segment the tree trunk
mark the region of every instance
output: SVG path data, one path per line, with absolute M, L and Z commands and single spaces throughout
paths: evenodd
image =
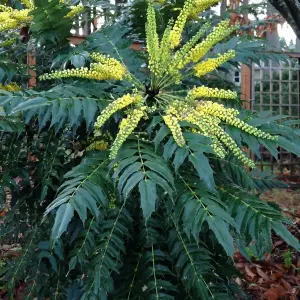
M 284 18 L 294 31 L 297 37 L 300 39 L 300 0 L 269 0 L 269 1 Z

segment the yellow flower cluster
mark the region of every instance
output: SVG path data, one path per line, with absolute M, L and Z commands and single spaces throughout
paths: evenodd
M 196 18 L 200 12 L 201 12 L 220 1 L 221 0 L 196 0 L 195 3 L 195 5 L 192 10 L 190 15 L 192 19 L 193 18 Z
M 220 141 L 218 140 L 216 136 L 205 133 L 202 129 L 202 131 L 198 129 L 192 127 L 191 132 L 196 133 L 201 135 L 206 136 L 210 138 L 212 142 L 211 145 L 217 157 L 224 159 L 227 153 Z
M 117 60 L 108 56 L 109 55 L 105 55 L 98 53 L 91 53 L 90 57 L 99 63 L 95 64 L 91 64 L 91 70 L 102 70 L 100 69 L 104 67 L 107 69 L 112 69 L 111 73 L 114 73 L 115 79 L 121 80 L 124 76 L 126 72 L 126 68 Z
M 101 58 L 101 62 L 91 64 L 89 69 L 85 67 L 74 69 L 60 71 L 56 71 L 51 73 L 47 73 L 40 76 L 40 80 L 45 80 L 54 79 L 75 77 L 82 78 L 100 80 L 121 80 L 124 76 L 126 72 L 126 68 L 122 64 L 116 60 L 107 56 L 99 54 L 94 54 L 93 57 L 96 60 Z
M 174 64 L 173 62 L 172 67 L 176 67 L 176 69 L 181 69 L 183 66 L 179 63 L 182 62 L 183 62 L 185 57 L 187 56 L 189 52 L 195 45 L 199 40 L 207 31 L 210 27 L 212 25 L 208 22 L 204 24 L 195 35 L 176 52 L 175 55 L 174 60 L 175 58 Z
M 30 16 L 30 12 L 34 9 L 34 4 L 32 0 L 21 0 L 21 3 L 25 5 L 27 9 L 20 9 L 22 10 L 14 9 L 5 5 L 0 5 L 0 32 L 13 29 L 17 29 L 21 28 L 30 24 L 32 20 L 32 16 Z M 71 18 L 80 13 L 84 10 L 84 6 L 80 5 L 75 6 L 71 6 L 71 11 L 64 17 Z M 60 1 L 61 3 L 65 3 L 65 1 Z
M 196 87 L 189 91 L 187 97 L 188 99 L 193 100 L 201 98 L 213 98 L 232 99 L 236 99 L 237 97 L 237 93 L 233 91 L 215 88 L 209 88 L 205 86 L 200 86 L 202 87 Z
M 126 73 L 126 70 L 124 66 L 115 60 L 113 61 L 108 60 L 107 63 L 103 64 L 99 63 L 93 64 L 90 65 L 90 69 L 91 73 L 95 73 L 101 75 L 98 80 L 108 80 L 112 79 L 117 80 L 122 80 Z
M 216 136 L 213 135 L 211 136 L 210 137 L 212 141 L 212 147 L 215 153 L 219 158 L 224 159 L 227 153 L 223 146 Z
M 226 147 L 230 146 L 232 149 L 232 142 L 234 143 L 235 147 L 241 151 L 238 147 L 234 142 L 233 140 L 230 141 L 226 139 L 222 140 L 217 133 L 218 133 L 224 130 L 219 126 L 220 121 L 219 119 L 214 117 L 204 116 L 200 117 L 199 114 L 197 117 L 191 116 L 189 116 L 185 119 L 192 124 L 196 125 L 200 129 L 197 133 L 208 137 L 211 138 L 212 143 L 211 145 L 214 150 L 216 155 L 220 158 L 224 159 L 227 153 L 223 146 L 221 142 L 223 142 Z M 244 161 L 245 156 L 243 154 L 242 156 L 238 155 L 238 159 L 242 160 L 245 164 L 246 162 L 247 161 Z M 252 165 L 252 161 L 250 159 L 247 163 L 248 165 Z M 236 152 L 235 150 L 236 153 L 241 154 L 241 152 Z
M 178 101 L 174 101 L 169 107 L 166 112 L 169 114 L 172 113 L 180 121 L 186 121 L 198 127 L 198 129 L 192 130 L 201 134 L 210 137 L 212 141 L 212 146 L 217 156 L 224 158 L 226 154 L 223 144 L 242 162 L 251 167 L 255 166 L 254 162 L 246 156 L 242 150 L 237 145 L 234 141 L 220 126 L 221 120 L 225 120 L 228 124 L 235 126 L 236 122 L 231 122 L 226 120 L 221 113 L 214 113 L 214 110 L 201 109 L 202 106 L 205 107 L 205 102 L 195 108 L 187 103 Z M 260 135 L 262 133 L 261 137 L 269 139 L 273 139 L 273 137 L 247 124 L 248 126 L 237 127 L 257 136 L 256 134 Z M 233 119 L 238 119 L 235 117 L 238 112 L 232 108 L 227 109 L 223 106 L 226 115 L 234 115 Z M 251 127 L 254 131 L 248 130 Z M 214 104 L 216 103 L 210 102 L 208 102 Z
M 27 14 L 31 11 L 28 9 L 18 10 L 5 7 L 6 6 L 0 6 L 0 32 L 11 29 L 16 29 L 25 26 L 31 22 L 32 18 L 32 17 Z
M 255 168 L 256 165 L 255 164 L 249 157 L 245 156 L 245 153 L 238 147 L 233 139 L 220 127 L 218 128 L 214 128 L 214 131 L 213 131 L 216 137 L 231 151 L 233 155 L 243 163 L 247 165 L 252 168 Z
M 109 146 L 108 142 L 102 140 L 100 141 L 96 141 L 92 143 L 88 146 L 86 150 L 89 151 L 95 151 L 93 150 L 103 151 L 107 150 Z
M 185 65 L 191 62 L 198 62 L 211 48 L 213 46 L 220 41 L 226 37 L 233 31 L 237 28 L 234 26 L 230 26 L 230 20 L 225 20 L 220 22 L 206 38 L 205 40 L 198 44 L 190 51 L 189 55 L 182 64 Z
M 173 49 L 179 45 L 181 37 L 182 32 L 188 17 L 190 14 L 194 4 L 195 4 L 195 0 L 186 0 L 182 9 L 181 10 L 179 15 L 176 20 L 172 30 L 170 33 L 169 38 L 169 43 L 170 49 Z
M 34 5 L 32 0 L 21 0 L 20 2 L 26 6 L 27 8 L 32 9 L 34 8 Z
M 11 39 L 5 40 L 7 41 L 0 42 L 0 48 L 3 47 L 8 47 L 13 45 L 16 41 L 16 40 L 17 39 L 13 38 Z
M 4 5 L 0 5 L 0 11 L 3 12 L 12 12 L 14 9 L 10 7 Z
M 6 7 L 1 5 L 0 10 L 0 32 L 10 29 L 16 29 L 25 26 L 31 22 L 32 18 L 32 17 L 27 14 L 31 11 L 28 9 L 19 10 L 15 9 L 6 9 Z
M 120 129 L 118 134 L 110 150 L 110 159 L 114 159 L 116 156 L 120 148 L 124 142 L 133 131 L 136 127 L 144 115 L 146 110 L 147 110 L 147 106 L 142 106 L 142 107 L 134 109 L 133 110 L 127 117 L 127 118 L 122 119 L 122 120 L 119 127 Z
M 176 117 L 176 116 L 169 114 L 168 114 L 164 116 L 163 117 L 165 123 L 169 128 L 170 129 L 174 139 L 179 146 L 182 147 L 185 145 L 185 141 L 183 135 L 182 136 L 182 131 L 177 118 Z
M 173 21 L 171 20 L 168 24 L 164 32 L 163 36 L 161 40 L 159 52 L 159 58 L 158 56 L 160 66 L 158 70 L 159 73 L 162 74 L 164 70 L 165 70 L 168 63 L 170 63 L 170 56 L 169 37 L 172 29 L 172 25 Z
M 132 104 L 135 104 L 142 101 L 142 99 L 143 99 L 141 95 L 136 95 L 126 94 L 109 104 L 101 113 L 98 117 L 95 126 L 96 129 L 100 129 L 107 120 L 116 112 Z
M 217 58 L 210 58 L 205 61 L 198 63 L 194 68 L 195 73 L 194 71 L 195 76 L 200 77 L 216 69 L 224 63 L 231 59 L 235 57 L 235 51 L 233 50 L 229 50 L 229 51 L 221 55 L 220 53 Z
M 147 14 L 146 34 L 147 48 L 148 53 L 149 57 L 149 69 L 150 69 L 152 73 L 157 75 L 159 68 L 159 41 L 157 32 L 156 27 L 156 19 L 154 7 L 152 5 L 148 5 Z
M 232 108 L 227 108 L 223 105 L 215 102 L 207 101 L 202 101 L 197 105 L 196 110 L 206 115 L 216 116 L 217 117 L 228 124 L 236 127 L 244 131 L 257 137 L 271 140 L 276 141 L 277 137 L 264 132 L 248 124 L 236 117 L 239 113 L 239 111 Z
M 0 83 L 0 90 L 3 90 L 11 92 L 18 91 L 22 90 L 21 89 L 19 85 L 14 82 L 10 82 L 10 83 L 4 86 Z
M 72 6 L 70 7 L 71 11 L 64 17 L 66 18 L 71 18 L 83 12 L 84 10 L 84 6 L 82 5 L 75 5 L 77 6 Z
M 170 33 L 169 39 L 170 49 L 173 49 L 179 45 L 183 29 L 187 20 L 190 16 L 194 16 L 199 14 L 202 11 L 209 7 L 215 3 L 221 1 L 219 0 L 186 0 L 182 9 L 178 17 L 175 22 L 174 26 L 171 32 Z

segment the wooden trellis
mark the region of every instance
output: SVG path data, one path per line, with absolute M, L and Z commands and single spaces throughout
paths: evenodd
M 279 114 L 288 116 L 294 119 L 300 119 L 300 53 L 286 53 L 290 56 L 289 63 L 270 61 L 260 66 L 253 64 L 252 69 L 246 69 L 242 70 L 242 93 L 246 99 L 248 98 L 247 108 L 260 112 L 267 111 L 274 115 Z M 260 160 L 252 153 L 253 158 L 256 159 L 261 170 L 269 170 L 281 177 L 288 176 L 290 180 L 300 181 L 300 159 L 295 155 L 281 149 L 279 149 L 279 159 L 278 161 L 264 148 L 262 146 L 260 150 L 262 159 Z

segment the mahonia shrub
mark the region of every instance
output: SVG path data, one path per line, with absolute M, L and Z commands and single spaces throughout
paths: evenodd
M 90 129 L 95 113 L 99 114 L 94 124 L 94 136 L 86 140 L 82 150 L 84 157 L 62 155 L 57 163 L 58 170 L 62 165 L 70 166 L 62 179 L 54 172 L 55 181 L 48 183 L 48 177 L 41 183 L 54 191 L 54 196 L 42 189 L 43 200 L 37 208 L 47 204 L 43 219 L 33 224 L 20 257 L 12 262 L 4 273 L 10 294 L 21 279 L 26 283 L 26 298 L 54 297 L 58 299 L 229 299 L 246 297 L 233 282 L 231 278 L 237 274 L 233 265 L 233 256 L 237 247 L 248 260 L 250 252 L 259 258 L 272 249 L 271 234 L 273 230 L 295 248 L 299 250 L 299 243 L 284 226 L 291 223 L 276 209 L 258 198 L 258 193 L 277 184 L 273 177 L 255 173 L 255 162 L 250 158 L 245 146 L 255 151 L 262 143 L 276 157 L 278 145 L 299 155 L 300 139 L 294 131 L 283 123 L 278 124 L 238 109 L 238 94 L 234 91 L 200 85 L 202 77 L 234 58 L 236 54 L 233 49 L 210 57 L 211 49 L 237 31 L 238 27 L 226 19 L 213 26 L 207 22 L 186 42 L 182 43 L 182 33 L 187 22 L 218 1 L 214 0 L 186 0 L 176 20 L 170 20 L 161 37 L 157 32 L 154 4 L 150 1 L 147 10 L 146 37 L 147 73 L 140 76 L 125 64 L 117 48 L 113 45 L 114 54 L 90 51 L 87 65 L 77 68 L 55 71 L 41 75 L 39 80 L 78 80 L 72 85 L 56 86 L 34 98 L 38 92 L 27 91 L 26 95 L 4 92 L 11 97 L 24 97 L 26 101 L 20 102 L 10 112 L 15 113 L 32 108 L 24 117 L 30 119 L 36 107 L 42 106 L 37 118 L 40 127 L 44 128 L 47 118 L 52 114 L 49 142 L 49 156 L 65 142 L 69 128 L 78 128 L 79 114 L 83 111 L 86 127 Z M 102 91 L 106 101 L 97 107 L 86 90 L 91 82 L 101 89 L 108 82 L 107 90 Z M 59 137 L 63 141 L 52 144 L 52 125 L 59 123 L 56 133 L 63 132 Z M 183 83 L 191 79 L 199 85 L 187 87 Z M 114 96 L 111 86 L 119 88 L 118 96 Z M 114 44 L 104 33 L 106 44 Z M 69 125 L 62 129 L 68 113 Z M 54 104 L 47 110 L 52 100 Z

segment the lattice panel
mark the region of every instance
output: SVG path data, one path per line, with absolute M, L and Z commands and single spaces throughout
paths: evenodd
M 270 111 L 272 115 L 287 115 L 293 118 L 300 118 L 300 92 L 299 87 L 300 83 L 299 78 L 300 71 L 298 59 L 290 59 L 288 63 L 284 62 L 277 62 L 271 61 L 267 64 L 262 64 L 261 66 L 253 65 L 252 70 L 252 101 L 251 106 L 253 110 L 262 112 L 263 111 Z M 258 163 L 262 171 L 269 169 L 275 174 L 293 177 L 300 177 L 300 159 L 294 155 L 281 149 L 280 148 L 279 161 L 278 163 L 263 146 L 261 148 L 262 161 L 260 161 L 257 157 L 253 157 Z

